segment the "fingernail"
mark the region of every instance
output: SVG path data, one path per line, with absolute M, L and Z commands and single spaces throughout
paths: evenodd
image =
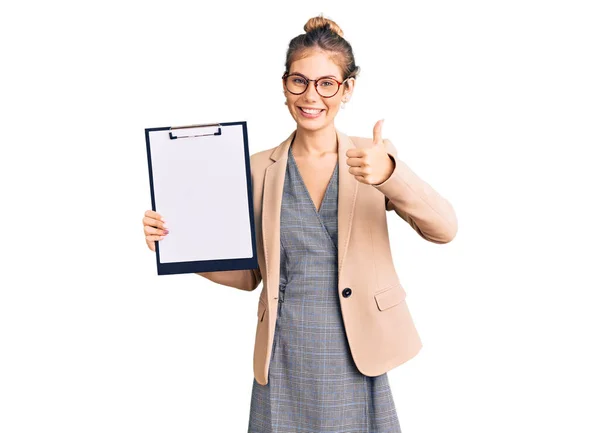
M 161 219 L 164 223 L 165 219 L 162 217 L 161 218 Z
M 160 236 L 159 240 L 165 239 L 164 238 L 165 236 Z
M 165 234 L 168 234 L 169 232 L 169 230 L 165 230 Z

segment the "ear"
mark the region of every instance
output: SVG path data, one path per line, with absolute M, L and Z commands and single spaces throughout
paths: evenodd
M 352 96 L 352 94 L 354 90 L 355 83 L 355 79 L 354 78 L 350 78 L 346 83 L 344 86 L 343 97 L 347 102 L 349 102 Z

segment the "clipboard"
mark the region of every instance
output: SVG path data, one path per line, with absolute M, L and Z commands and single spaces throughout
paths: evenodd
M 158 275 L 249 269 L 258 269 L 247 126 L 246 121 L 204 124 L 173 127 L 145 128 L 145 133 L 152 208 L 165 219 L 169 232 L 164 239 L 155 242 L 157 271 Z

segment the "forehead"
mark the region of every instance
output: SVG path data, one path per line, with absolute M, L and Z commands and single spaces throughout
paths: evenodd
M 302 53 L 301 56 L 291 63 L 289 73 L 300 73 L 309 77 L 310 78 L 331 75 L 341 78 L 342 74 L 342 70 L 335 62 L 333 53 L 313 49 Z

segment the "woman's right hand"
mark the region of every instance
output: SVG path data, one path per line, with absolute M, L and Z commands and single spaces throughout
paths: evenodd
M 150 250 L 155 251 L 155 241 L 159 241 L 163 239 L 169 232 L 161 215 L 156 212 L 151 210 L 147 210 L 143 219 L 143 225 L 146 242 L 147 245 Z

